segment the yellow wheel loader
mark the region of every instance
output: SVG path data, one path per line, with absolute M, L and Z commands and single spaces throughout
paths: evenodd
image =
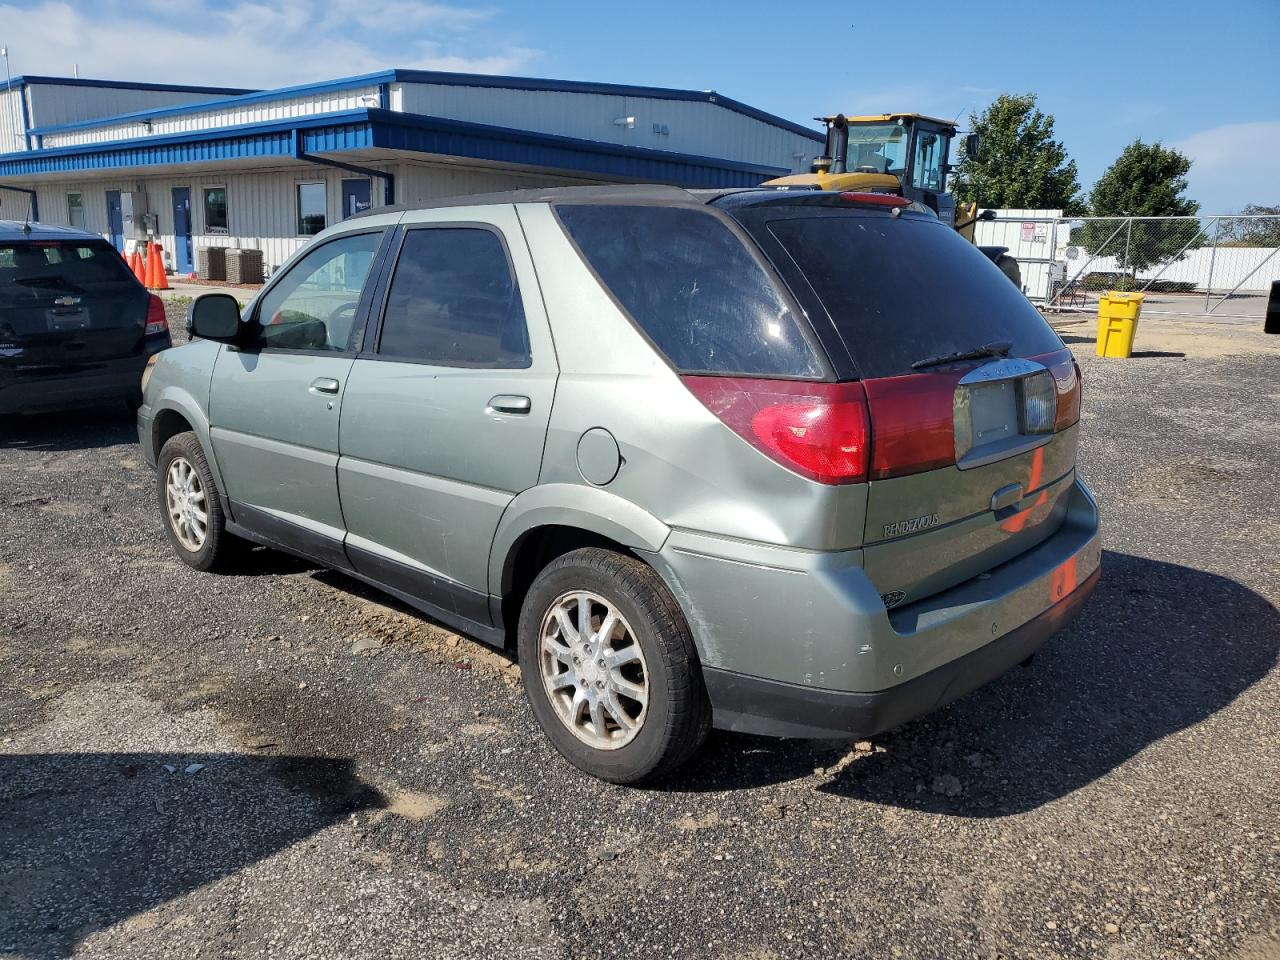
M 950 145 L 957 132 L 955 123 L 911 112 L 865 116 L 847 117 L 842 114 L 820 118 L 826 125 L 826 143 L 823 155 L 815 158 L 811 172 L 767 180 L 762 186 L 791 189 L 885 193 L 902 196 L 931 208 L 939 217 L 973 243 L 975 222 L 995 216 L 990 210 L 979 215 L 976 203 L 958 203 L 947 190 L 947 178 L 954 168 L 950 162 Z M 1006 247 L 984 246 L 979 247 L 1021 290 L 1022 286 L 1019 266 Z M 980 147 L 978 135 L 970 133 L 966 142 L 966 155 L 976 157 Z

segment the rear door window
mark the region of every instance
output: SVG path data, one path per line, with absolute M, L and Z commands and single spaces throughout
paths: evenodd
M 945 225 L 930 217 L 837 210 L 807 213 L 801 217 L 779 211 L 751 229 L 767 231 L 794 262 L 830 318 L 832 327 L 864 378 L 911 374 L 913 361 L 974 348 L 997 341 L 1010 342 L 1012 356 L 1032 356 L 1062 349 L 1061 341 L 1027 299 L 986 256 Z
M 503 240 L 493 230 L 477 227 L 427 227 L 406 231 L 387 298 L 377 351 L 382 356 L 437 365 L 488 368 L 523 368 L 531 365 L 527 326 L 520 293 Z
M 117 251 L 105 242 L 28 241 L 0 245 L 0 304 L 14 306 L 45 299 L 52 294 L 113 291 L 120 285 L 131 288 L 135 280 Z
M 807 340 L 789 300 L 761 263 L 730 228 L 711 213 L 689 208 L 628 205 L 559 205 L 555 211 L 584 258 L 629 317 L 675 368 L 684 373 L 738 374 L 800 378 L 820 378 L 826 373 L 814 346 Z

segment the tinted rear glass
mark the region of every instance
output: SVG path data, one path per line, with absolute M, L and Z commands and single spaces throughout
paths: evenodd
M 1012 342 L 1012 356 L 1027 356 L 1059 350 L 1062 343 L 1027 299 L 986 256 L 948 227 L 931 218 L 834 211 L 828 214 L 794 219 L 772 219 L 766 228 L 782 245 L 816 293 L 863 377 L 872 378 L 912 373 L 912 362 L 999 341 Z
M 714 215 L 695 209 L 651 206 L 563 205 L 556 208 L 558 216 L 592 268 L 638 326 L 678 370 L 689 372 L 817 378 L 825 373 L 814 349 L 806 340 L 785 296 L 741 240 Z
M 138 290 L 135 280 L 117 251 L 105 242 L 45 241 L 0 244 L 0 304 L 19 306 L 64 294 L 86 294 L 117 295 Z

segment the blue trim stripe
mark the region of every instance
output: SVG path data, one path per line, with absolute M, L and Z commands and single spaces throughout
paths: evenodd
M 213 87 L 190 85 L 106 80 L 32 75 L 14 76 L 11 81 L 15 84 L 74 86 L 167 92 L 209 93 L 233 96 L 257 92 L 256 88 Z
M 129 121 L 176 115 L 239 105 L 308 95 L 313 93 L 364 86 L 381 86 L 395 82 L 467 86 L 496 89 L 547 91 L 700 102 L 710 103 L 818 142 L 825 142 L 824 134 L 712 91 L 695 91 L 669 88 L 444 72 L 394 69 L 362 75 L 250 93 L 243 95 L 166 107 L 59 125 L 42 127 L 32 132 L 42 134 L 100 126 Z
M 618 179 L 654 180 L 692 187 L 752 186 L 767 178 L 787 174 L 786 169 L 707 157 L 605 143 L 481 124 L 374 109 L 364 109 L 208 131 L 57 148 L 30 153 L 0 155 L 0 176 L 11 177 L 94 170 L 272 157 L 294 157 L 294 130 L 301 150 L 307 153 L 337 153 L 372 148 L 380 148 L 453 156 L 592 174 Z

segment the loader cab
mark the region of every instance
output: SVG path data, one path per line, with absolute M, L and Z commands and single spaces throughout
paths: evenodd
M 947 121 L 917 114 L 901 113 L 851 117 L 840 115 L 822 118 L 827 126 L 827 155 L 831 174 L 886 175 L 896 178 L 903 196 L 929 207 L 948 225 L 955 224 L 955 202 L 946 189 L 950 169 L 950 143 L 956 132 L 955 125 Z

